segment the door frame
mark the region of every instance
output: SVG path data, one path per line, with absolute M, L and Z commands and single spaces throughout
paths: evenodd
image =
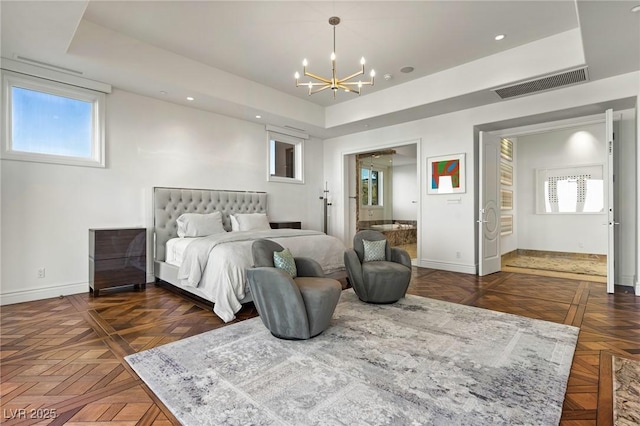
M 355 219 L 351 214 L 351 197 L 355 194 L 350 194 L 350 173 L 349 158 L 358 154 L 416 144 L 416 167 L 417 189 L 419 193 L 417 197 L 418 202 L 417 211 L 417 250 L 418 266 L 419 266 L 421 255 L 421 231 L 422 203 L 423 179 L 421 155 L 421 137 L 416 139 L 404 140 L 374 145 L 365 146 L 344 151 L 340 153 L 342 160 L 341 176 L 342 184 L 342 231 L 343 241 L 347 247 L 351 247 L 354 235 L 351 234 L 351 229 L 350 221 Z
M 553 121 L 511 128 L 507 128 L 483 133 L 497 137 L 511 138 L 542 133 L 574 127 L 601 123 L 606 126 L 605 109 L 601 113 L 573 118 Z M 476 254 L 478 258 L 478 268 L 481 259 L 479 259 L 480 247 L 482 241 L 479 237 L 476 242 Z M 482 149 L 479 136 L 480 131 L 477 131 L 478 137 L 478 149 Z M 619 114 L 613 113 L 613 121 L 620 118 Z M 608 292 L 613 292 L 613 284 L 611 284 L 611 291 L 609 291 L 609 283 L 607 283 Z M 607 277 L 609 281 L 613 282 L 613 277 Z M 615 247 L 615 240 L 612 244 L 610 241 L 607 245 L 613 244 Z M 476 221 L 481 220 L 481 217 L 476 217 Z M 476 156 L 476 161 L 479 162 L 479 156 Z M 480 165 L 476 163 L 476 168 L 479 169 Z M 478 207 L 480 204 L 480 200 L 478 200 Z M 478 208 L 476 214 L 480 213 Z M 481 175 L 478 179 L 482 179 Z

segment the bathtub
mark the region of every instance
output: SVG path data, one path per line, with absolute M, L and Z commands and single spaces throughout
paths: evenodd
M 390 223 L 388 224 L 373 224 L 368 226 L 367 228 L 381 232 L 387 239 L 391 246 L 396 246 L 417 243 L 417 229 L 415 225 L 398 223 Z
M 414 225 L 408 224 L 392 223 L 394 224 L 386 224 L 370 225 L 370 229 L 372 229 L 380 231 L 403 230 L 408 229 L 408 230 L 417 228 Z

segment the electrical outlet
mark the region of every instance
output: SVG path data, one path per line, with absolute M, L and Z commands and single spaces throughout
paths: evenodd
M 459 252 L 456 252 L 456 258 L 459 259 L 461 258 L 461 252 L 457 251 Z
M 39 268 L 37 272 L 37 277 L 40 278 L 44 278 L 45 276 L 45 268 Z

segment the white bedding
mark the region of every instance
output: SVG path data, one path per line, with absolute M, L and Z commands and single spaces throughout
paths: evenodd
M 227 323 L 235 318 L 235 314 L 241 307 L 240 301 L 246 296 L 246 269 L 252 266 L 251 246 L 254 240 L 261 238 L 268 238 L 289 249 L 294 256 L 311 258 L 319 262 L 324 272 L 328 274 L 344 268 L 344 245 L 340 240 L 316 231 L 285 229 L 276 230 L 237 232 L 218 234 L 212 236 L 196 238 L 175 238 L 168 241 L 166 247 L 166 262 L 179 267 L 178 277 L 183 287 L 197 287 L 200 293 L 204 293 L 206 298 L 214 303 L 214 312 Z
M 165 258 L 165 262 L 175 266 L 180 266 L 183 260 L 186 248 L 190 243 L 199 238 L 204 238 L 202 237 L 197 237 L 193 238 L 173 238 L 167 241 L 166 245 Z

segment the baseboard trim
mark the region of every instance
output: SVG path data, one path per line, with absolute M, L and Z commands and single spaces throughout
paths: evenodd
M 463 264 L 450 262 L 433 261 L 429 260 L 421 259 L 418 266 L 422 267 L 453 272 L 456 272 L 469 274 L 476 275 L 476 266 L 474 265 Z
M 0 305 L 7 305 L 51 298 L 75 294 L 84 293 L 89 291 L 89 285 L 87 281 L 82 283 L 68 284 L 35 289 L 24 290 L 4 293 L 0 293 Z
M 621 283 L 615 283 L 617 284 L 630 287 L 634 287 L 635 277 L 634 275 L 621 275 L 620 278 Z

